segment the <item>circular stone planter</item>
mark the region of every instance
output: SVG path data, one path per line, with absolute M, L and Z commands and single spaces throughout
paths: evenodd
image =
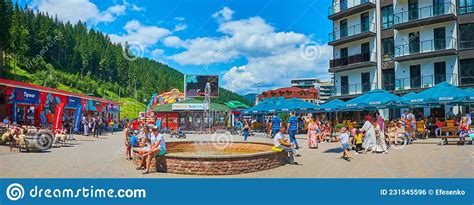
M 288 157 L 287 152 L 276 152 L 272 151 L 272 144 L 264 143 L 246 143 L 240 142 L 228 143 L 188 141 L 186 142 L 171 142 L 167 143 L 167 155 L 153 159 L 150 167 L 150 171 L 192 175 L 232 175 L 266 170 L 278 167 L 286 164 Z M 141 158 L 138 154 L 139 148 L 134 148 L 133 153 L 134 162 L 139 165 Z

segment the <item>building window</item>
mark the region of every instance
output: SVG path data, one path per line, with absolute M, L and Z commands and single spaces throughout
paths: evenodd
M 382 71 L 383 77 L 383 89 L 387 91 L 391 91 L 395 90 L 395 70 L 393 69 L 386 69 Z
M 474 12 L 474 0 L 459 0 L 459 13 L 461 14 Z
M 463 24 L 459 26 L 460 30 L 460 48 L 463 49 L 470 49 L 474 48 L 474 23 L 469 23 L 471 24 Z
M 382 17 L 382 27 L 383 29 L 387 28 L 392 27 L 394 23 L 393 10 L 393 5 L 391 5 L 389 6 L 384 7 L 381 9 Z
M 474 85 L 474 58 L 470 58 L 472 59 L 466 59 L 460 60 L 460 77 L 461 85 Z
M 346 95 L 349 94 L 349 89 L 348 76 L 341 76 L 341 93 L 342 95 Z
M 435 84 L 438 84 L 442 82 L 446 81 L 446 62 L 435 62 L 434 65 L 434 71 L 435 75 L 434 78 Z
M 392 37 L 388 38 L 382 39 L 382 60 L 387 61 L 387 60 L 391 60 L 394 54 L 394 39 L 395 38 Z

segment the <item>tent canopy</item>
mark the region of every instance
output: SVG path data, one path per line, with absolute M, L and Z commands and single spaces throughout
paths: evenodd
M 343 101 L 339 99 L 335 99 L 321 105 L 321 109 L 327 112 L 336 111 L 337 111 L 345 107 L 346 107 L 346 103 Z
M 282 103 L 278 105 L 277 104 L 273 110 L 268 110 L 271 112 L 276 112 L 295 111 L 300 111 L 319 110 L 322 108 L 321 107 L 315 104 L 296 98 L 293 98 L 286 100 Z
M 379 89 L 375 89 L 366 93 L 365 94 L 355 98 L 346 102 L 346 109 L 371 109 L 388 108 L 392 107 L 405 106 L 408 104 L 407 101 L 402 98 L 387 91 Z
M 435 86 L 421 92 L 410 98 L 409 102 L 414 105 L 419 104 L 441 104 L 439 103 L 450 104 L 473 102 L 474 100 L 474 93 L 462 89 L 446 82 L 442 82 Z
M 246 109 L 250 108 L 249 106 L 239 101 L 231 100 L 233 101 L 231 101 L 224 103 L 226 105 L 232 109 Z

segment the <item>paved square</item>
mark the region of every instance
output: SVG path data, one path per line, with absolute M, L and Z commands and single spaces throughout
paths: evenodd
M 319 145 L 319 149 L 308 149 L 304 135 L 297 136 L 302 148 L 300 152 L 303 156 L 296 159 L 301 165 L 288 165 L 265 171 L 237 175 L 215 176 L 184 175 L 161 173 L 152 173 L 145 176 L 135 169 L 135 165 L 130 161 L 125 160 L 124 152 L 123 133 L 119 132 L 112 134 L 106 134 L 98 139 L 94 139 L 90 137 L 76 136 L 78 140 L 71 146 L 67 147 L 55 148 L 43 153 L 26 153 L 10 152 L 7 146 L 0 146 L 0 169 L 1 177 L 8 178 L 117 178 L 125 177 L 184 178 L 230 177 L 240 178 L 474 178 L 474 172 L 473 165 L 474 159 L 473 145 L 462 146 L 452 145 L 441 146 L 434 144 L 415 144 L 399 149 L 390 149 L 388 154 L 375 154 L 371 153 L 355 155 L 351 152 L 354 159 L 350 162 L 340 159 L 341 153 L 340 143 L 324 143 Z M 193 135 L 189 134 L 185 140 L 199 141 L 215 139 L 216 135 Z M 265 142 L 272 143 L 271 139 L 257 136 L 248 138 L 252 142 Z M 227 139 L 234 141 L 242 141 L 243 137 L 229 134 Z M 183 140 L 170 139 L 166 136 L 167 141 L 181 141 Z

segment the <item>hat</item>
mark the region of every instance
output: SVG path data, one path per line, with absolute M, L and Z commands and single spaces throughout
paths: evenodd
M 157 131 L 158 129 L 158 127 L 157 126 L 153 126 L 152 129 L 153 131 Z
M 140 132 L 137 130 L 135 130 L 134 133 L 137 134 Z

